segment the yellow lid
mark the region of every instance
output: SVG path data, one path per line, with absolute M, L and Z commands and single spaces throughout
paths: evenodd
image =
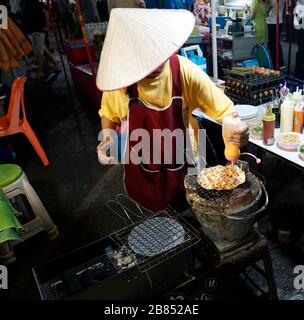
M 272 107 L 273 106 L 269 105 L 266 110 L 266 112 L 263 118 L 263 121 L 275 121 L 276 117 L 274 113 L 272 111 Z

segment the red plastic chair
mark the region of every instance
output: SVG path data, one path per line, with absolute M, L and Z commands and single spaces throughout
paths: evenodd
M 26 77 L 19 77 L 15 79 L 12 87 L 11 94 L 10 102 L 8 112 L 5 116 L 0 116 L 0 137 L 2 137 L 22 133 L 24 134 L 32 145 L 45 167 L 49 165 L 49 161 L 44 150 L 39 141 L 36 135 L 30 125 L 27 119 L 25 110 L 24 101 L 24 86 L 27 79 Z

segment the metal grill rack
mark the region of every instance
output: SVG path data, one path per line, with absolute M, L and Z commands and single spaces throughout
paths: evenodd
M 195 176 L 195 187 L 200 197 L 213 201 L 226 201 L 230 199 L 231 197 L 235 192 L 235 190 L 245 189 L 251 186 L 251 184 L 248 180 L 248 174 L 246 174 L 246 181 L 235 189 L 233 190 L 220 190 L 222 191 L 214 190 L 209 190 L 205 189 L 198 184 Z
M 240 185 L 236 188 L 232 190 L 209 190 L 205 189 L 198 184 L 197 180 L 197 176 L 193 176 L 189 177 L 191 183 L 198 194 L 201 197 L 208 200 L 217 202 L 217 201 L 221 202 L 222 201 L 228 201 L 235 192 L 242 189 L 246 189 L 251 187 L 250 176 L 254 175 L 258 177 L 262 184 L 265 184 L 265 180 L 264 176 L 251 169 L 249 169 L 249 164 L 245 161 L 238 160 L 237 162 L 237 166 L 238 166 L 244 171 L 246 175 L 246 179 L 244 183 Z
M 149 256 L 136 253 L 137 264 L 136 265 L 141 272 L 145 272 L 157 266 L 167 260 L 188 249 L 201 240 L 198 232 L 182 217 L 171 208 L 167 208 L 167 209 L 154 214 L 148 210 L 141 207 L 131 199 L 124 195 L 119 195 L 117 199 L 121 197 L 130 202 L 130 205 L 134 207 L 134 203 L 140 212 L 131 212 L 126 204 L 122 205 L 121 200 L 117 201 L 111 201 L 107 203 L 109 208 L 113 211 L 113 204 L 119 205 L 130 219 L 131 224 L 109 236 L 119 247 L 130 247 L 128 239 L 131 233 L 142 246 L 155 253 L 163 246 L 163 240 L 165 239 L 167 244 L 168 250 L 164 250 L 159 254 Z M 157 218 L 169 219 L 167 220 L 173 222 L 167 226 L 157 226 L 153 222 Z M 180 238 L 175 245 L 174 235 L 181 232 L 181 226 L 183 230 L 183 239 Z M 143 217 L 139 220 L 135 224 L 131 217 L 132 214 L 138 217 Z M 151 225 L 151 232 L 145 232 Z M 117 210 L 115 213 L 119 216 L 120 215 Z M 121 218 L 125 221 L 124 217 Z

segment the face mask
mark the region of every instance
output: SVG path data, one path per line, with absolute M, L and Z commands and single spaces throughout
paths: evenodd
M 298 2 L 294 10 L 294 25 L 295 29 L 300 30 L 300 29 L 304 29 L 304 5 Z

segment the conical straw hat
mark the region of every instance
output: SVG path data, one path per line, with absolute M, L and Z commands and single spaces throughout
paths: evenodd
M 161 66 L 173 54 L 178 51 L 187 40 L 191 33 L 194 27 L 195 21 L 193 14 L 186 10 L 143 9 L 126 9 L 119 8 L 112 9 L 108 28 L 101 56 L 97 77 L 97 87 L 103 91 L 111 91 L 127 87 L 141 80 Z

